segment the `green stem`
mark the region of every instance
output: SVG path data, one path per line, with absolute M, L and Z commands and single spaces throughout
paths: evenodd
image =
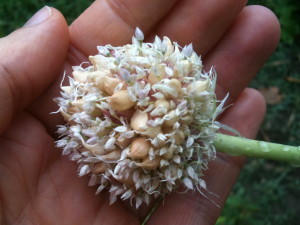
M 214 141 L 214 145 L 218 151 L 230 154 L 230 155 L 239 156 L 253 157 L 269 159 L 279 161 L 287 162 L 294 166 L 300 166 L 300 146 L 297 147 L 279 144 L 265 142 L 263 141 L 252 140 L 240 137 L 236 137 L 222 134 L 217 134 Z
M 157 200 L 152 208 L 146 217 L 143 221 L 141 225 L 146 225 L 147 222 L 153 214 L 158 207 L 162 201 L 164 197 L 165 196 L 160 196 L 158 200 Z

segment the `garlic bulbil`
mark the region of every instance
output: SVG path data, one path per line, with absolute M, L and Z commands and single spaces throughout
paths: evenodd
M 79 176 L 89 175 L 91 179 L 89 185 L 98 185 L 97 193 L 105 189 L 109 191 L 111 203 L 115 202 L 117 198 L 134 200 L 137 209 L 143 202 L 148 204 L 152 198 L 167 194 L 183 184 L 187 189 L 198 190 L 205 187 L 205 183 L 202 178 L 203 172 L 210 160 L 215 158 L 216 153 L 213 144 L 216 132 L 220 127 L 215 120 L 222 109 L 218 105 L 214 91 L 216 76 L 214 69 L 204 73 L 201 59 L 194 51 L 191 44 L 182 48 L 165 36 L 162 40 L 156 36 L 153 43 L 143 43 L 144 34 L 138 28 L 132 40 L 132 44 L 116 47 L 110 45 L 98 46 L 98 54 L 90 57 L 91 65 L 84 68 L 80 66 L 74 67 L 73 78 L 69 76 L 69 85 L 61 87 L 61 96 L 55 99 L 59 106 L 59 110 L 66 121 L 66 125 L 61 125 L 57 131 L 62 137 L 57 142 L 57 146 L 63 149 L 63 153 L 79 164 Z

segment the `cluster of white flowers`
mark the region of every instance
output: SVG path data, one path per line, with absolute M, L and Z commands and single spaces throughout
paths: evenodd
M 212 144 L 216 131 L 220 128 L 215 119 L 222 109 L 217 103 L 214 91 L 216 77 L 213 69 L 207 73 L 203 71 L 202 61 L 194 51 L 191 44 L 182 48 L 176 43 L 172 43 L 166 36 L 162 40 L 156 36 L 154 43 L 143 43 L 143 33 L 137 28 L 131 44 L 119 47 L 114 47 L 110 45 L 99 46 L 97 55 L 88 57 L 93 65 L 84 68 L 80 66 L 74 67 L 73 78 L 69 77 L 69 86 L 62 86 L 62 96 L 55 99 L 59 106 L 59 110 L 68 123 L 58 128 L 61 139 L 57 141 L 57 146 L 63 149 L 63 155 L 69 155 L 71 160 L 77 161 L 79 165 L 79 176 L 90 175 L 89 185 L 98 185 L 97 193 L 105 189 L 109 191 L 111 203 L 115 202 L 117 198 L 134 200 L 137 208 L 144 202 L 149 203 L 151 198 L 166 194 L 177 188 L 182 184 L 188 189 L 195 190 L 205 188 L 205 183 L 202 178 L 202 172 L 207 166 L 208 161 L 215 157 L 215 150 Z

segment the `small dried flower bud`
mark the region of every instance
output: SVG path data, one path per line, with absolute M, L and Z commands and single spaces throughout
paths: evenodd
M 181 122 L 184 124 L 187 124 L 188 125 L 192 123 L 193 122 L 193 118 L 192 115 L 190 115 L 189 113 L 183 116 L 181 116 L 180 121 Z
M 163 39 L 162 46 L 163 44 L 162 48 L 164 48 L 165 52 L 165 56 L 170 56 L 174 51 L 174 46 L 169 38 L 165 37 Z
M 170 147 L 164 155 L 163 153 L 163 158 L 167 159 L 168 160 L 172 159 L 174 155 L 174 150 L 171 148 Z
M 172 127 L 163 126 L 162 129 L 163 134 L 169 134 L 173 132 L 174 131 Z
M 173 134 L 173 139 L 175 140 L 175 144 L 178 145 L 182 144 L 184 142 L 185 138 L 184 132 L 180 130 L 176 132 Z
M 151 147 L 151 143 L 144 137 L 137 137 L 132 143 L 132 145 L 129 153 L 127 154 L 130 158 L 135 159 L 141 159 L 145 158 L 148 154 L 149 151 Z
M 81 111 L 83 108 L 83 106 L 85 102 L 83 99 L 78 99 L 73 101 L 72 100 L 72 105 L 68 110 L 68 112 L 73 113 Z
M 99 53 L 106 56 L 110 54 L 110 52 L 106 47 L 102 46 L 97 46 L 97 49 Z
M 70 115 L 63 110 L 62 109 L 60 110 L 61 114 L 65 120 L 65 121 L 69 122 L 71 117 L 71 115 Z
M 72 114 L 80 111 L 80 109 L 78 107 L 72 106 L 68 109 L 68 112 Z
M 108 154 L 104 155 L 98 157 L 102 159 L 100 160 L 107 161 L 114 161 L 119 160 L 121 155 L 121 150 L 119 149 L 115 149 L 117 150 L 110 151 Z
M 97 84 L 99 83 L 99 79 L 100 80 L 104 77 L 110 77 L 112 75 L 110 71 L 111 70 L 102 69 L 104 70 L 98 71 L 88 72 L 88 81 L 91 82 L 97 86 Z
M 118 178 L 117 181 L 122 183 L 128 186 L 129 187 L 134 187 L 134 183 L 135 184 L 131 176 L 127 177 L 126 178 L 124 177 Z
M 99 143 L 97 143 L 92 145 L 85 143 L 87 142 L 82 141 L 82 144 L 84 148 L 92 153 L 92 154 L 97 155 L 103 155 L 105 152 L 104 145 L 103 145 Z
M 152 144 L 155 148 L 159 148 L 163 147 L 166 143 L 166 140 L 163 140 L 156 138 L 155 141 L 152 142 Z
M 169 101 L 168 101 L 165 99 L 159 99 L 154 102 L 154 107 L 156 108 L 160 107 L 165 108 L 168 110 L 169 110 L 170 105 Z
M 186 60 L 184 60 L 180 61 L 177 65 L 177 74 L 179 73 L 182 77 L 182 75 L 184 76 L 188 76 L 188 75 L 192 70 L 192 63 L 190 61 Z
M 92 111 L 91 116 L 94 117 L 100 117 L 98 116 L 102 115 L 102 111 L 98 108 L 96 108 Z
M 143 131 L 145 131 L 146 125 L 148 121 L 148 117 L 147 113 L 139 110 L 137 110 L 133 115 L 131 119 L 130 125 L 132 129 L 133 129 L 140 132 Z
M 72 72 L 74 79 L 75 80 L 81 83 L 86 83 L 88 82 L 87 78 L 89 73 L 87 72 L 73 71 L 73 74 Z
M 171 127 L 177 122 L 178 122 L 180 118 L 178 118 L 180 117 L 176 115 L 175 110 L 170 111 L 167 115 L 167 120 L 164 121 L 164 125 L 169 126 L 167 127 Z
M 179 80 L 175 79 L 170 79 L 172 80 L 169 80 L 166 84 L 169 86 L 173 88 L 178 92 L 176 93 L 180 93 L 181 91 L 181 84 Z
M 157 83 L 161 81 L 161 80 L 165 78 L 166 74 L 165 73 L 165 65 L 163 64 L 157 64 L 159 65 L 152 66 L 148 76 L 148 80 L 151 85 L 152 83 L 152 85 Z
M 98 162 L 100 163 L 96 163 L 91 167 L 90 171 L 91 169 L 91 172 L 97 174 L 105 172 L 107 168 L 107 164 L 102 162 Z
M 82 108 L 82 107 L 85 102 L 83 99 L 76 99 L 78 100 L 74 100 L 72 103 L 72 105 L 77 107 Z
M 154 170 L 159 166 L 161 158 L 157 156 L 158 157 L 156 157 L 152 160 L 149 159 L 149 157 L 147 157 L 142 161 L 144 162 L 138 163 L 136 165 L 145 169 Z
M 111 128 L 109 127 L 106 128 L 102 130 L 97 133 L 99 136 L 103 136 L 107 135 L 111 132 Z
M 179 94 L 180 95 L 182 91 L 181 88 L 181 84 L 179 80 L 175 79 L 170 79 L 172 80 L 165 80 L 164 82 L 164 86 L 158 87 L 162 89 L 160 90 L 166 95 L 164 96 L 170 97 L 177 98 Z
M 130 80 L 130 72 L 128 70 L 121 68 L 120 71 L 120 76 L 124 81 L 129 82 Z
M 146 131 L 141 131 L 141 134 L 144 135 L 148 136 L 150 138 L 155 138 L 160 132 L 161 134 L 161 127 L 159 126 L 155 127 L 147 127 Z
M 63 91 L 67 93 L 71 94 L 73 90 L 71 86 L 63 86 L 61 87 L 62 91 Z
M 118 111 L 124 111 L 130 109 L 135 103 L 131 101 L 127 92 L 127 90 L 122 90 L 115 93 L 110 97 L 108 99 L 109 104 L 113 110 Z
M 176 109 L 176 105 L 174 101 L 172 99 L 170 102 L 170 110 L 172 110 Z
M 182 51 L 186 58 L 187 56 L 188 58 L 192 56 L 192 54 L 194 51 L 193 52 L 193 47 L 192 43 L 190 44 L 189 45 L 184 47 Z
M 143 41 L 144 39 L 144 35 L 142 31 L 137 27 L 135 31 L 135 36 L 138 41 Z
M 97 71 L 103 71 L 105 69 L 109 69 L 114 67 L 115 59 L 112 57 L 106 57 L 102 55 L 96 55 L 94 56 L 90 56 L 89 58 L 90 62 L 94 65 L 94 70 Z
M 198 80 L 193 83 L 189 84 L 187 88 L 188 93 L 193 93 L 193 92 L 197 94 L 207 90 L 209 85 L 209 81 L 208 80 L 202 81 L 203 80 Z
M 122 81 L 116 78 L 109 77 L 107 76 L 103 76 L 103 78 L 102 76 L 100 80 L 99 78 L 98 84 L 98 88 L 103 91 L 104 91 L 110 95 L 113 95 L 114 93 L 114 91 L 117 85 L 121 83 Z
M 120 148 L 124 149 L 132 142 L 133 138 L 133 137 L 131 138 L 119 137 L 116 142 L 116 143 Z

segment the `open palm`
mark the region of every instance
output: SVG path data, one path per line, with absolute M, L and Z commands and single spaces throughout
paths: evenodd
M 260 95 L 254 90 L 245 88 L 277 45 L 279 34 L 279 27 L 276 17 L 268 10 L 259 6 L 244 7 L 245 1 L 189 0 L 144 1 L 134 0 L 97 0 L 68 28 L 62 15 L 56 9 L 51 9 L 51 16 L 42 23 L 22 28 L 5 37 L 0 40 L 0 178 L 0 221 L 4 224 L 110 224 L 140 224 L 149 211 L 151 206 L 135 210 L 128 204 L 120 201 L 110 206 L 108 194 L 104 192 L 95 196 L 95 187 L 87 187 L 88 177 L 77 178 L 77 165 L 61 155 L 60 150 L 54 147 L 56 125 L 65 123 L 59 115 L 49 115 L 58 108 L 52 100 L 59 95 L 59 84 L 64 70 L 70 74 L 71 67 L 87 60 L 87 56 L 96 53 L 96 46 L 106 44 L 120 45 L 130 42 L 136 26 L 144 31 L 147 40 L 151 41 L 154 35 L 167 36 L 183 45 L 192 42 L 196 51 L 201 54 L 206 68 L 216 65 L 218 76 L 217 96 L 221 99 L 227 92 L 231 93 L 227 104 L 236 103 L 219 118 L 224 123 L 234 127 L 247 137 L 254 138 L 264 114 L 265 106 Z M 150 224 L 214 224 L 244 162 L 244 158 L 231 157 L 220 154 L 217 160 L 211 162 L 210 167 L 205 176 L 208 190 L 215 194 L 207 193 L 202 194 L 188 192 L 184 194 L 174 192 L 166 197 L 148 222 Z

